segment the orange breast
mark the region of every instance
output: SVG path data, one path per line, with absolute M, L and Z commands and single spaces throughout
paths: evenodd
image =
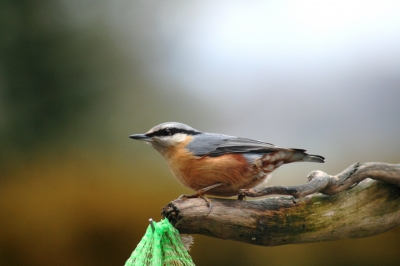
M 253 187 L 264 181 L 264 178 L 257 177 L 252 165 L 248 163 L 246 159 L 241 154 L 228 154 L 216 157 L 207 157 L 209 156 L 198 157 L 194 156 L 184 148 L 190 142 L 192 137 L 188 137 L 185 141 L 174 147 L 170 147 L 165 151 L 164 156 L 168 163 L 170 168 L 174 175 L 183 185 L 196 191 L 209 186 L 219 183 L 225 184 L 211 190 L 206 194 L 221 196 L 232 196 L 238 194 L 239 189 Z

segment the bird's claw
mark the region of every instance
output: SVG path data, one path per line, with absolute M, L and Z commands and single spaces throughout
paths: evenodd
M 240 189 L 239 191 L 238 200 L 242 200 L 246 199 L 247 194 L 248 196 L 249 190 L 250 189 Z
M 183 200 L 191 198 L 201 198 L 205 201 L 207 206 L 209 209 L 209 211 L 207 215 L 211 212 L 212 208 L 212 204 L 211 200 L 207 198 L 204 194 L 200 193 L 200 191 L 197 192 L 197 193 L 190 195 L 188 195 L 184 194 L 178 197 L 179 200 Z

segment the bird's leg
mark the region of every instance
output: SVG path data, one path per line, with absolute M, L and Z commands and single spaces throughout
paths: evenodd
M 192 195 L 188 195 L 184 194 L 178 197 L 180 198 L 177 199 L 197 198 L 202 198 L 206 203 L 210 210 L 211 212 L 212 206 L 211 200 L 207 198 L 204 194 L 208 191 L 214 188 L 222 185 L 226 183 L 218 183 L 210 186 L 208 186 L 199 190 L 194 194 Z

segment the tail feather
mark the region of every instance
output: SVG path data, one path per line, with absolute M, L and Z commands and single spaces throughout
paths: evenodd
M 325 158 L 322 156 L 318 155 L 314 155 L 306 153 L 306 150 L 302 149 L 293 149 L 293 148 L 290 150 L 295 151 L 291 157 L 288 161 L 289 162 L 297 162 L 295 161 L 304 162 L 309 162 L 324 163 Z
M 324 163 L 325 162 L 325 158 L 323 156 L 317 155 L 313 155 L 307 154 L 303 159 L 303 161 L 308 162 Z

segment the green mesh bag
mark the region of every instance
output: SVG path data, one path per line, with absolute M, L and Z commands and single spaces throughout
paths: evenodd
M 125 266 L 191 266 L 195 265 L 183 244 L 181 240 L 179 232 L 169 223 L 168 219 L 164 219 L 157 223 L 150 220 L 151 223 L 148 227 L 144 236 L 132 254 L 130 258 L 126 261 Z

